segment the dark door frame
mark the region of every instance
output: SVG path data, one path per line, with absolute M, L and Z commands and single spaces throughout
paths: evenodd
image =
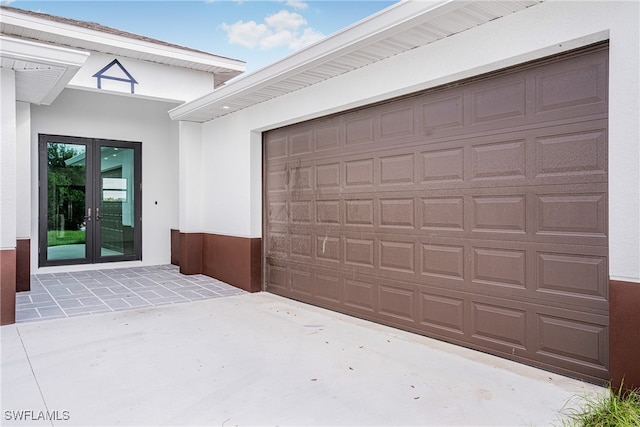
M 131 141 L 124 141 L 43 134 L 39 134 L 39 193 L 38 197 L 39 203 L 38 213 L 39 235 L 38 262 L 39 267 L 50 266 L 84 264 L 142 260 L 142 199 L 141 142 Z M 92 220 L 87 222 L 86 245 L 86 257 L 82 258 L 47 260 L 48 236 L 48 155 L 47 146 L 48 142 L 55 142 L 80 145 L 85 145 L 86 179 L 85 198 L 86 202 L 85 213 L 89 207 L 92 211 Z M 100 235 L 101 231 L 95 209 L 99 204 L 101 177 L 100 156 L 102 147 L 112 147 L 134 149 L 134 228 L 133 239 L 134 245 L 132 253 L 121 255 L 102 256 Z

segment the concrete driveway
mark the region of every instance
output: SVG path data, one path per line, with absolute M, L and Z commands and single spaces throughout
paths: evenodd
M 159 307 L 21 324 L 2 327 L 2 425 L 76 425 L 211 425 L 215 426 L 280 425 L 518 425 L 522 426 L 560 424 L 560 410 L 577 402 L 575 396 L 603 392 L 603 388 L 467 349 L 346 316 L 265 293 L 256 293 Z

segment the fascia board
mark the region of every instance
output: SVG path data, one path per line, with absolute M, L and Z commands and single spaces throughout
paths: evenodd
M 29 41 L 0 35 L 0 55 L 7 58 L 56 66 L 80 68 L 86 61 L 90 54 L 89 52 Z
M 238 60 L 184 50 L 169 46 L 159 45 L 142 40 L 137 40 L 118 35 L 105 33 L 87 28 L 83 28 L 63 23 L 41 19 L 36 17 L 3 11 L 2 16 L 2 22 L 6 24 L 52 34 L 62 37 L 67 37 L 92 43 L 96 45 L 96 50 L 100 51 L 100 47 L 108 46 L 149 55 L 155 55 L 171 59 L 198 63 L 210 66 L 224 68 L 243 72 L 245 68 L 245 62 Z
M 170 117 L 174 120 L 178 120 L 198 110 L 229 99 L 259 90 L 271 84 L 306 71 L 359 48 L 383 39 L 412 26 L 429 18 L 444 14 L 463 6 L 465 2 L 452 0 L 441 1 L 407 1 L 398 3 L 370 17 L 356 23 L 332 35 L 294 53 L 274 63 L 247 75 L 202 97 L 179 106 L 169 111 Z

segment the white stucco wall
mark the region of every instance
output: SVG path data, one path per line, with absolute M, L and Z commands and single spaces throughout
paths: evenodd
M 619 2 L 569 2 L 552 0 L 476 28 L 337 77 L 316 85 L 202 124 L 202 205 L 200 221 L 204 232 L 255 237 L 261 236 L 262 199 L 260 163 L 261 131 L 267 130 L 428 88 L 580 47 L 602 40 L 610 39 L 609 194 L 610 276 L 614 279 L 640 282 L 640 76 L 640 3 L 635 1 Z
M 207 191 L 202 192 L 201 178 L 202 174 L 201 137 L 201 128 L 198 124 L 184 122 L 179 125 L 179 135 L 181 143 L 179 145 L 179 230 L 182 232 L 199 232 L 202 227 L 202 198 L 207 196 Z
M 30 212 L 31 208 L 31 198 L 22 196 L 30 194 L 31 188 L 31 173 L 30 169 L 31 161 L 30 125 L 31 127 L 30 108 L 30 104 L 22 102 L 16 102 L 16 164 L 17 168 L 16 179 L 16 191 L 21 197 L 17 198 L 17 213 Z M 27 239 L 31 238 L 31 225 L 30 216 L 19 214 L 16 220 L 16 237 L 19 239 Z
M 176 101 L 189 101 L 213 90 L 214 86 L 214 75 L 209 73 L 136 60 L 130 58 L 105 54 L 92 51 L 89 57 L 66 87 L 72 88 L 97 91 L 97 78 L 93 76 L 116 59 L 138 83 L 134 85 L 135 97 Z M 130 95 L 131 87 L 129 83 L 105 79 L 101 79 L 101 93 L 107 91 Z M 129 78 L 115 65 L 103 74 L 105 75 L 125 78 Z
M 16 130 L 14 125 L 16 121 L 15 82 L 15 75 L 14 70 L 0 69 L 0 114 L 3 125 L 0 129 L 0 183 L 3 183 L 0 187 L 0 249 L 16 249 L 16 227 L 17 211 L 16 204 L 17 200 L 16 187 Z
M 26 213 L 31 219 L 32 274 L 37 272 L 38 224 L 38 134 L 48 134 L 142 142 L 142 224 L 143 248 L 142 265 L 170 264 L 170 228 L 178 228 L 178 123 L 171 121 L 167 113 L 175 104 L 69 89 L 65 89 L 51 106 L 31 106 L 31 213 Z M 80 266 L 84 268 L 108 268 L 110 264 L 96 264 L 92 266 Z

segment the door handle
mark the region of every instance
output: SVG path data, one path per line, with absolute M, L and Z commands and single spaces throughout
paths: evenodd
M 87 215 L 83 217 L 88 221 L 91 221 L 91 208 L 88 208 L 87 211 Z
M 103 217 L 100 214 L 100 208 L 96 208 L 96 221 L 98 221 Z

